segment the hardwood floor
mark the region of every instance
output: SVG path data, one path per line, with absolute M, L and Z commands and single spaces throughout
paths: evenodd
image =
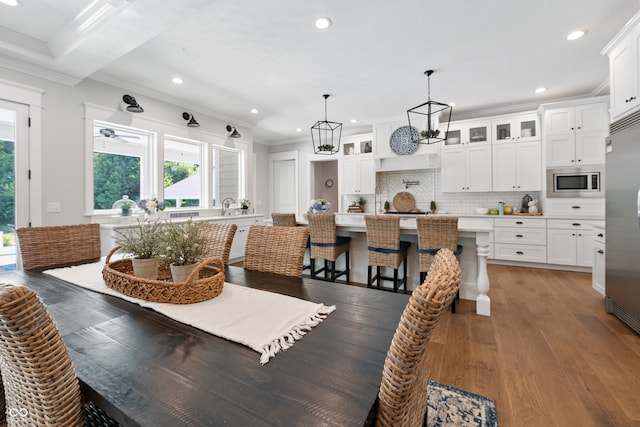
M 456 314 L 446 313 L 433 333 L 429 348 L 429 376 L 433 380 L 497 399 L 498 424 L 502 427 L 569 426 L 592 427 L 615 426 L 640 426 L 640 337 L 617 318 L 605 312 L 602 296 L 591 288 L 591 274 L 583 273 L 490 265 L 488 269 L 491 285 L 491 317 L 476 316 L 474 302 L 461 300 L 458 305 Z

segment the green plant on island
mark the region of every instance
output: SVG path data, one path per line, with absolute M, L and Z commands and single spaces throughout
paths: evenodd
M 435 212 L 436 212 L 437 208 L 436 202 L 433 200 L 431 200 L 430 205 L 430 209 L 432 213 Z
M 389 211 L 390 209 L 390 205 L 389 201 L 385 201 L 383 207 L 385 211 Z

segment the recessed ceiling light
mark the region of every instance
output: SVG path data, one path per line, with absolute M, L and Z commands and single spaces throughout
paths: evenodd
M 183 79 L 180 77 L 177 76 L 172 78 L 172 82 L 175 84 L 183 84 Z
M 326 29 L 332 25 L 332 21 L 327 17 L 322 17 L 315 20 L 315 27 L 318 29 L 322 30 Z
M 577 30 L 572 32 L 565 38 L 570 41 L 575 40 L 580 38 L 586 34 L 586 30 Z
M 448 105 L 452 107 L 456 106 L 456 103 L 454 102 L 450 102 Z
M 544 92 L 548 89 L 545 87 L 540 87 L 535 90 L 536 95 L 537 94 L 539 94 Z
M 356 119 L 351 119 L 350 122 L 352 123 L 356 123 L 359 121 Z
M 302 132 L 302 129 L 300 128 L 296 128 L 296 132 Z
M 254 108 L 255 109 L 251 109 L 250 112 L 253 114 L 258 114 L 259 112 L 258 110 Z
M 17 0 L 0 0 L 0 3 L 10 6 L 18 6 L 18 4 L 19 4 Z

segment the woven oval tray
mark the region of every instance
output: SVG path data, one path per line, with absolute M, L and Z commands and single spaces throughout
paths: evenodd
M 416 205 L 416 201 L 414 197 L 411 193 L 407 192 L 399 192 L 394 196 L 393 201 L 393 205 L 396 210 L 401 213 L 418 212 Z
M 185 282 L 171 282 L 171 274 L 169 266 L 160 266 L 158 280 L 152 280 L 134 276 L 132 261 L 129 257 L 111 262 L 110 258 L 121 246 L 116 246 L 107 256 L 103 272 L 103 279 L 109 287 L 128 296 L 154 302 L 180 304 L 190 304 L 200 302 L 214 298 L 222 292 L 225 278 L 224 271 L 224 263 L 220 258 L 214 257 L 206 259 L 199 264 Z M 216 263 L 219 267 L 211 265 Z

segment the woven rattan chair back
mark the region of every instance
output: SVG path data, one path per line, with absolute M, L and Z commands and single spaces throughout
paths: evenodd
M 84 403 L 80 390 L 78 379 L 66 346 L 54 323 L 44 305 L 34 292 L 24 286 L 0 284 L 0 357 L 2 361 L 2 377 L 7 408 L 15 408 L 19 416 L 7 417 L 8 426 L 37 426 L 44 425 L 53 426 L 110 425 L 118 425 L 114 420 L 100 417 L 105 416 L 104 412 L 89 402 Z
M 309 231 L 307 227 L 287 227 L 256 225 L 252 225 L 249 230 L 245 251 L 244 268 L 248 270 L 254 270 L 279 274 L 287 276 L 302 277 L 304 254 L 309 236 Z
M 426 281 L 414 290 L 400 320 L 385 360 L 379 393 L 376 423 L 376 427 L 414 427 L 423 426 L 427 409 L 427 345 L 432 332 L 442 313 L 455 297 L 460 284 L 461 277 L 459 264 L 453 252 L 447 249 L 441 249 L 436 256 Z
M 296 217 L 294 213 L 271 213 L 272 221 L 273 226 L 297 226 L 297 222 Z
M 391 215 L 390 216 L 376 215 L 365 215 L 367 242 L 368 247 L 392 249 L 395 250 L 400 250 L 400 217 Z M 391 253 L 385 253 L 368 250 L 368 265 L 387 267 L 397 269 L 402 261 L 407 256 L 407 252 Z
M 101 256 L 100 228 L 99 224 L 80 224 L 76 225 L 54 226 L 19 228 L 17 233 L 23 268 L 27 270 L 32 270 L 68 266 L 97 261 Z
M 423 249 L 438 249 L 447 248 L 454 252 L 457 250 L 458 234 L 458 217 L 436 216 L 420 216 L 416 218 L 418 244 L 418 248 Z M 419 262 L 419 272 L 428 272 L 435 255 L 418 252 Z
M 216 257 L 222 259 L 225 265 L 228 265 L 231 248 L 235 234 L 237 230 L 237 225 L 228 223 L 205 223 L 205 233 L 207 237 L 207 253 L 205 258 Z
M 309 223 L 310 241 L 311 274 L 312 278 L 316 278 L 318 273 L 325 271 L 325 278 L 335 281 L 337 277 L 346 276 L 346 281 L 349 282 L 349 260 L 350 238 L 343 236 L 338 237 L 337 233 L 336 218 L 335 213 L 308 213 L 306 217 Z M 335 262 L 342 253 L 345 253 L 345 269 L 341 271 L 337 271 Z M 315 270 L 315 259 L 330 261 L 330 264 L 326 263 L 324 267 L 317 271 Z

